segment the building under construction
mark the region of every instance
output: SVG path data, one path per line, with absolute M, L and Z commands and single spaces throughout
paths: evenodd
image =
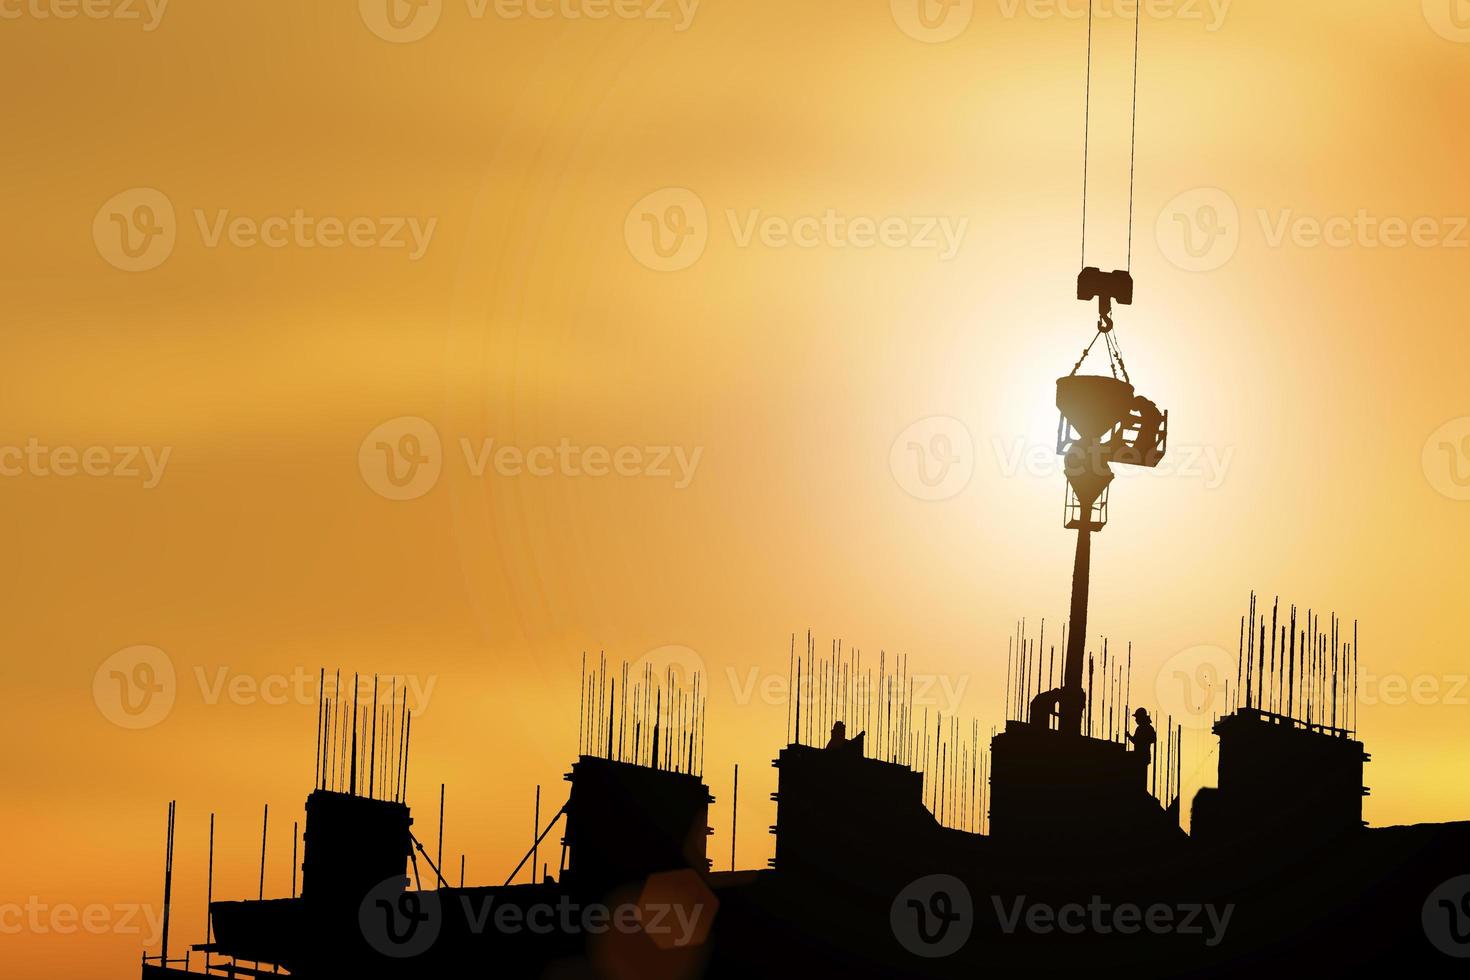
M 1443 887 L 1470 871 L 1470 823 L 1369 829 L 1361 817 L 1367 754 L 1357 732 L 1357 631 L 1277 603 L 1242 616 L 1236 678 L 1220 691 L 1218 782 L 1191 801 L 1190 834 L 1182 828 L 1182 729 L 1166 717 L 1162 734 L 1132 686 L 1133 650 L 1087 640 L 1093 540 L 1106 526 L 1113 465 L 1155 467 L 1167 451 L 1169 415 L 1135 391 L 1113 333 L 1111 304 L 1132 302 L 1131 274 L 1084 268 L 1076 294 L 1099 305 L 1097 334 L 1071 373 L 1057 382 L 1058 444 L 1068 482 L 1062 521 L 1076 536 L 1069 615 L 1059 648 L 1021 623 L 1008 648 L 1004 728 L 989 733 L 918 707 L 907 659 L 868 660 L 838 644 L 819 655 L 812 640 L 788 653 L 791 698 L 774 799 L 775 857 L 760 870 L 716 870 L 707 849 L 715 801 L 703 780 L 707 721 L 702 678 L 582 662 L 576 750 L 564 803 L 537 805 L 534 840 L 504 881 L 471 885 L 417 838 L 406 795 L 413 718 L 395 688 L 347 698 L 323 675 L 299 887 L 289 898 L 210 901 L 208 933 L 196 944 L 145 953 L 143 978 L 265 975 L 445 978 L 486 975 L 601 978 L 970 976 L 995 968 L 1038 974 L 1238 975 L 1247 971 L 1448 973 L 1470 949 L 1470 898 L 1443 897 Z M 1108 355 L 1109 375 L 1078 373 L 1100 340 Z M 173 814 L 170 808 L 165 907 L 171 895 Z
M 1080 732 L 1063 730 L 1044 686 L 1060 665 L 1041 637 L 1013 637 L 1007 705 L 1028 707 L 993 733 L 917 710 L 906 658 L 864 667 L 857 653 L 791 652 L 793 692 L 774 799 L 775 856 L 764 869 L 716 870 L 708 849 L 714 800 L 702 778 L 706 720 L 701 679 L 584 667 L 578 741 L 564 802 L 537 813 L 538 834 L 503 882 L 469 884 L 418 838 L 405 794 L 412 720 L 404 705 L 354 706 L 323 694 L 298 889 L 290 898 L 211 901 L 204 941 L 145 953 L 144 979 L 216 976 L 531 977 L 957 976 L 1000 967 L 1039 974 L 1136 968 L 1158 975 L 1235 975 L 1246 970 L 1414 970 L 1416 975 L 1446 974 L 1457 964 L 1430 941 L 1424 916 L 1450 914 L 1424 905 L 1440 883 L 1470 871 L 1470 823 L 1369 828 L 1362 819 L 1366 754 L 1354 731 L 1357 647 L 1336 624 L 1257 611 L 1251 601 L 1229 711 L 1213 724 L 1219 743 L 1218 784 L 1194 796 L 1190 834 L 1181 829 L 1177 731 L 1152 754 L 1130 744 L 1131 658 L 1089 656 Z M 1062 928 L 1067 910 L 1161 910 L 1169 926 L 1151 929 L 1088 913 L 1085 929 Z M 602 928 L 586 916 L 606 909 Z
M 1239 975 L 1247 971 L 1448 973 L 1470 949 L 1470 896 L 1445 898 L 1443 889 L 1470 870 L 1470 823 L 1368 828 L 1361 817 L 1367 754 L 1357 732 L 1357 632 L 1277 604 L 1242 616 L 1236 677 L 1220 693 L 1218 784 L 1196 794 L 1183 830 L 1182 729 L 1166 717 L 1162 734 L 1132 686 L 1132 649 L 1088 642 L 1093 539 L 1106 528 L 1113 465 L 1155 467 L 1168 451 L 1169 415 L 1135 391 L 1113 331 L 1113 303 L 1132 303 L 1132 274 L 1086 267 L 1077 280 L 1078 299 L 1099 303 L 1097 333 L 1070 374 L 1057 381 L 1058 443 L 1068 483 L 1062 522 L 1076 535 L 1069 614 L 1059 648 L 1021 623 L 1008 648 L 1003 728 L 989 733 L 917 707 L 907 659 L 868 660 L 838 644 L 819 655 L 811 639 L 787 658 L 792 697 L 774 794 L 775 858 L 758 870 L 717 870 L 707 848 L 715 802 L 703 780 L 707 700 L 702 678 L 582 663 L 576 750 L 564 803 L 537 802 L 534 840 L 504 881 L 471 885 L 416 837 L 407 794 L 413 719 L 396 689 L 348 698 L 323 675 L 298 893 L 271 900 L 210 900 L 208 933 L 189 947 L 170 946 L 167 912 L 162 949 L 143 955 L 144 980 L 206 976 L 523 977 L 609 978 L 970 976 L 996 968 L 1035 974 Z M 1108 354 L 1108 375 L 1078 373 L 1099 341 Z M 165 907 L 171 894 L 173 813 L 170 807 Z
M 1460 975 L 1470 950 L 1470 894 L 1447 895 L 1444 889 L 1470 873 L 1470 822 L 1372 829 L 1361 819 L 1368 757 L 1357 730 L 1358 643 L 1336 620 L 1252 605 L 1240 625 L 1240 661 L 1212 731 L 1219 741 L 1217 785 L 1196 794 L 1183 830 L 1181 729 L 1166 717 L 1162 734 L 1132 684 L 1132 651 L 1093 643 L 1088 624 L 1093 542 L 1106 526 L 1113 466 L 1156 467 L 1168 451 L 1170 415 L 1135 390 L 1114 332 L 1114 306 L 1134 302 L 1132 271 L 1087 266 L 1085 175 L 1083 254 L 1076 298 L 1097 305 L 1097 332 L 1070 373 L 1056 382 L 1057 448 L 1068 481 L 1062 521 L 1076 536 L 1069 611 L 1059 650 L 1021 625 L 1009 646 L 1003 729 L 990 732 L 918 709 L 906 659 L 867 664 L 851 651 L 791 648 L 788 665 L 793 693 L 783 743 L 775 747 L 774 859 L 755 870 L 715 870 L 708 848 L 715 802 L 703 780 L 707 719 L 701 678 L 582 666 L 577 739 L 564 802 L 537 805 L 534 839 L 504 880 L 471 885 L 417 838 L 406 794 L 413 720 L 395 692 L 347 701 L 324 677 L 298 890 L 290 898 L 210 901 L 207 933 L 189 947 L 171 946 L 166 912 L 162 949 L 144 953 L 143 980 L 209 976 L 671 978 L 974 976 L 1004 972 L 1075 976 Z M 1079 373 L 1098 347 L 1107 355 L 1107 374 Z M 171 895 L 174 815 L 170 807 L 165 906 Z

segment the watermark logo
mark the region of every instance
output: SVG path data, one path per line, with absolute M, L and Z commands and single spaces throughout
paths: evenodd
M 1400 250 L 1405 248 L 1456 250 L 1470 249 L 1470 215 L 1407 215 L 1377 214 L 1364 207 L 1349 213 L 1315 215 L 1281 207 L 1253 209 L 1266 248 Z M 1211 271 L 1225 265 L 1237 251 L 1243 231 L 1239 211 L 1233 199 L 1220 189 L 1203 188 L 1181 194 L 1161 211 L 1156 229 L 1160 249 L 1173 264 L 1188 271 Z
M 237 671 L 225 665 L 193 665 L 185 674 L 178 674 L 173 660 L 157 647 L 137 646 L 118 652 L 101 665 L 93 678 L 94 699 L 102 715 L 124 728 L 139 729 L 159 725 L 188 691 L 196 688 L 200 702 L 209 708 L 225 704 L 243 707 L 316 706 L 323 696 L 340 708 L 351 702 L 367 705 L 375 695 L 372 677 L 358 677 L 355 691 L 337 675 L 327 675 L 324 680 L 318 669 L 297 666 L 286 672 L 255 674 Z M 395 704 L 401 699 L 418 717 L 427 712 L 438 682 L 438 675 L 397 674 L 377 676 L 376 694 L 386 703 L 391 694 Z
M 118 651 L 105 660 L 96 670 L 93 681 L 94 702 L 104 717 L 121 728 L 132 730 L 146 729 L 158 725 L 170 714 L 177 698 L 177 678 L 173 662 L 163 650 L 153 646 L 137 645 Z
M 1149 468 L 1123 467 L 1115 474 L 1118 480 L 1174 478 L 1198 481 L 1208 490 L 1218 489 L 1227 479 L 1236 451 L 1234 446 L 1190 445 L 1171 443 L 1168 456 L 1157 466 Z M 998 474 L 1007 479 L 1023 477 L 1038 479 L 1062 477 L 1066 472 L 1066 459 L 1057 455 L 1054 443 L 1039 444 L 1028 442 L 1025 437 L 1017 436 L 1008 440 L 997 437 L 991 438 L 991 447 Z M 1086 466 L 1097 466 L 1101 457 L 1094 452 L 1084 461 Z
M 93 242 L 104 260 L 120 270 L 128 272 L 144 272 L 158 267 L 172 255 L 177 239 L 177 224 L 174 208 L 169 198 L 156 188 L 139 187 L 123 191 L 109 199 L 96 213 L 93 224 Z
M 1027 896 L 1021 895 L 1009 904 L 998 895 L 991 898 L 1002 931 L 1008 936 L 1023 931 L 1038 935 L 1064 934 L 1131 935 L 1142 934 L 1199 937 L 1206 947 L 1214 948 L 1223 941 L 1235 909 L 1234 903 L 1219 907 L 1211 903 L 1156 903 L 1146 906 L 1129 903 L 1111 904 L 1095 894 L 1087 904 L 1076 902 L 1055 906 L 1045 902 L 1028 901 Z
M 374 428 L 361 443 L 358 459 L 360 472 L 367 485 L 382 497 L 396 501 L 412 500 L 424 496 L 437 484 L 443 468 L 443 452 L 439 434 L 432 424 L 420 417 L 406 416 L 389 420 Z
M 805 708 L 803 714 L 808 715 L 819 697 L 813 684 L 799 676 L 788 677 L 752 665 L 741 672 L 731 665 L 724 668 L 725 679 L 738 706 L 745 706 L 754 703 L 776 706 L 792 705 L 794 699 Z M 909 702 L 914 709 L 935 708 L 940 716 L 955 716 L 963 706 L 964 697 L 972 678 L 971 674 L 915 674 L 907 674 L 910 683 Z M 881 711 L 888 696 L 888 688 L 872 689 L 860 684 L 851 694 L 848 708 L 854 717 L 863 717 L 872 705 Z
M 890 469 L 899 486 L 911 495 L 921 500 L 934 502 L 952 499 L 967 488 L 973 476 L 975 464 L 975 445 L 969 429 L 958 419 L 947 416 L 932 416 L 913 423 L 899 434 L 890 448 Z
M 708 939 L 712 924 L 719 907 L 719 900 L 694 870 L 682 869 L 655 873 L 647 878 L 636 905 L 636 918 L 642 930 L 659 949 L 668 950 L 703 945 Z
M 1457 501 L 1470 500 L 1470 417 L 1460 417 L 1444 424 L 1432 434 L 1423 447 L 1422 456 L 1423 471 L 1431 487 L 1444 496 Z
M 359 11 L 365 25 L 378 37 L 391 43 L 404 44 L 421 40 L 435 29 L 442 14 L 443 0 L 359 0 Z
M 1185 271 L 1206 272 L 1221 268 L 1233 258 L 1240 244 L 1241 226 L 1238 207 L 1231 196 L 1219 188 L 1201 187 L 1176 195 L 1161 211 L 1156 224 L 1156 239 L 1161 251 L 1168 260 Z
M 1429 895 L 1422 909 L 1422 923 L 1426 936 L 1438 950 L 1448 956 L 1458 958 L 1470 958 L 1470 875 L 1462 875 L 1444 882 Z
M 974 908 L 969 890 L 961 880 L 950 875 L 938 874 L 921 878 L 911 883 L 895 898 L 890 911 L 890 923 L 894 935 L 905 949 L 917 956 L 927 958 L 940 958 L 949 956 L 960 950 L 968 940 L 974 927 Z
M 723 224 L 735 249 L 869 251 L 877 249 L 931 252 L 942 262 L 954 261 L 965 243 L 970 224 L 969 217 L 948 215 L 865 214 L 829 207 L 793 214 L 774 214 L 757 207 L 723 209 Z M 647 268 L 662 272 L 677 272 L 691 267 L 703 256 L 714 228 L 703 199 L 684 188 L 667 188 L 642 198 L 628 213 L 624 227 L 625 240 L 632 256 Z
M 951 261 L 960 253 L 971 221 L 966 217 L 930 215 L 896 215 L 876 216 L 846 213 L 835 208 L 827 208 L 820 212 L 791 216 L 766 213 L 758 208 L 742 212 L 726 208 L 725 215 L 736 248 L 746 249 L 756 245 L 769 249 L 794 249 L 869 250 L 879 247 L 894 251 L 909 249 L 934 252 L 942 263 Z
M 672 644 L 658 647 L 647 652 L 631 666 L 630 677 L 643 678 L 645 670 L 660 684 L 666 675 L 671 675 L 677 684 L 689 686 L 697 675 L 707 676 L 705 661 L 696 651 L 686 646 Z
M 1434 32 L 1447 40 L 1458 43 L 1470 43 L 1470 0 L 1422 0 L 1422 8 L 1425 19 Z
M 494 895 L 477 898 L 464 894 L 458 896 L 464 922 L 471 935 L 484 935 L 488 930 L 507 935 L 570 935 L 642 934 L 660 949 L 678 949 L 705 944 L 719 901 L 692 870 L 655 873 L 649 877 L 638 900 L 609 905 L 601 902 L 581 904 L 563 892 L 555 902 L 533 902 L 526 904 L 498 900 Z M 399 936 L 403 935 L 396 920 L 411 921 L 394 909 L 392 894 L 377 900 L 387 903 Z M 426 915 L 421 909 L 414 915 Z
M 427 254 L 438 226 L 438 218 L 407 215 L 317 215 L 298 207 L 288 212 L 257 216 L 237 214 L 228 209 L 195 208 L 189 210 L 201 245 L 205 248 L 335 250 L 345 248 L 403 252 L 411 263 L 419 261 Z M 144 272 L 159 267 L 173 254 L 180 230 L 173 204 L 167 196 L 154 188 L 134 188 L 114 196 L 94 215 L 93 239 L 100 255 L 115 267 L 128 272 Z
M 707 209 L 698 195 L 686 188 L 670 187 L 653 192 L 636 203 L 627 215 L 624 228 L 625 240 L 630 252 L 639 263 L 652 270 L 662 272 L 675 272 L 690 268 L 703 256 L 709 239 L 709 222 Z
M 162 932 L 162 909 L 155 906 L 130 903 L 111 905 L 93 903 L 81 906 L 69 903 L 52 903 L 32 894 L 24 903 L 10 902 L 0 904 L 0 937 L 27 934 L 38 936 L 114 935 L 141 936 L 146 947 L 157 943 Z
M 676 490 L 686 490 L 693 480 L 703 455 L 703 447 L 664 445 L 581 446 L 564 437 L 556 445 L 544 444 L 524 448 L 511 444 L 499 444 L 492 438 L 481 440 L 477 445 L 465 436 L 458 441 L 467 471 L 477 480 L 491 473 L 499 477 L 515 478 L 525 476 L 541 479 L 555 476 L 599 479 L 615 476 L 621 478 L 669 479 Z
M 160 484 L 172 454 L 172 446 L 159 447 L 131 445 L 119 446 L 102 446 L 46 445 L 34 436 L 28 438 L 24 445 L 0 445 L 0 477 L 62 478 L 87 477 L 138 480 L 144 490 L 154 489 Z
M 442 909 L 437 891 L 406 891 L 403 878 L 390 878 L 369 891 L 359 907 L 359 923 L 363 936 L 371 947 L 380 954 L 397 959 L 413 958 L 427 952 L 438 938 L 443 922 Z
M 1448 706 L 1457 708 L 1470 705 L 1470 674 L 1426 674 L 1408 675 L 1395 673 L 1384 675 L 1368 672 L 1361 676 L 1357 701 L 1359 705 L 1397 707 L 1407 705 L 1422 707 Z
M 891 11 L 896 24 L 903 33 L 915 40 L 930 44 L 944 43 L 960 36 L 970 25 L 974 16 L 975 0 L 890 0 Z
M 601 21 L 613 18 L 626 21 L 639 20 L 671 23 L 675 33 L 684 33 L 691 28 L 702 0 L 465 0 L 470 16 L 476 20 L 483 19 L 491 6 L 497 17 L 507 20 L 527 19 L 539 21 L 558 19 L 573 21 Z
M 1024 14 L 1028 19 L 1043 20 L 1059 19 L 1077 21 L 1093 18 L 1099 21 L 1121 20 L 1132 21 L 1141 16 L 1154 21 L 1200 22 L 1207 33 L 1217 32 L 1223 27 L 1233 0 L 997 0 L 1002 17 L 1010 21 Z
M 377 216 L 358 215 L 349 217 L 310 215 L 303 208 L 262 217 L 234 214 L 230 210 L 193 208 L 192 213 L 202 244 L 211 250 L 227 246 L 241 250 L 262 247 L 274 250 L 289 248 L 334 250 L 346 247 L 365 250 L 404 251 L 409 261 L 417 262 L 426 255 L 438 226 L 438 218 L 403 215 Z
M 83 19 L 97 21 L 138 22 L 145 33 L 151 33 L 159 27 L 171 0 L 3 0 L 0 4 L 0 20 L 14 21 L 27 18 L 39 21 Z
M 1256 211 L 1266 245 L 1274 249 L 1289 245 L 1304 249 L 1324 246 L 1335 249 L 1361 248 L 1372 249 L 1382 248 L 1459 249 L 1470 248 L 1470 216 L 1417 216 L 1412 218 L 1394 215 L 1382 216 L 1371 213 L 1365 208 L 1359 208 L 1353 215 L 1340 214 L 1324 217 L 1298 214 L 1292 209 L 1279 209 L 1273 213 L 1264 208 Z
M 663 444 L 621 445 L 580 445 L 565 436 L 556 442 L 525 447 L 488 438 L 477 441 L 462 436 L 452 443 L 460 451 L 447 461 L 439 434 L 432 424 L 419 417 L 402 417 L 384 422 L 367 435 L 359 447 L 359 468 L 365 482 L 375 492 L 388 499 L 398 501 L 418 499 L 434 488 L 445 466 L 461 457 L 466 474 L 473 479 L 499 478 L 638 479 L 668 481 L 674 490 L 683 491 L 691 485 L 703 458 L 703 448 Z
M 1161 667 L 1156 678 L 1155 693 L 1158 699 L 1160 717 L 1172 715 L 1176 722 L 1192 729 L 1209 729 L 1215 717 L 1229 712 L 1226 702 L 1231 659 L 1225 649 L 1212 645 L 1196 645 L 1180 651 L 1169 658 Z

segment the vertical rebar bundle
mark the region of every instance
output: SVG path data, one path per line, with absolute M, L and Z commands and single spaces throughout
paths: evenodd
M 1273 601 L 1270 619 L 1271 637 L 1269 655 L 1266 646 L 1266 615 L 1252 592 L 1246 617 L 1241 620 L 1241 644 L 1238 652 L 1236 709 L 1249 709 L 1294 725 L 1344 738 L 1356 731 L 1359 689 L 1357 622 L 1348 641 L 1343 623 L 1334 612 L 1324 626 L 1319 615 L 1307 609 L 1299 625 L 1298 607 L 1289 605 L 1282 622 L 1279 598 Z

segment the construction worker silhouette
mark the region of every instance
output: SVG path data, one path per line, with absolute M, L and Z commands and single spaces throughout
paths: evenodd
M 845 722 L 838 721 L 833 724 L 831 737 L 826 747 L 829 750 L 838 750 L 848 755 L 860 757 L 865 753 L 865 732 L 859 732 L 856 737 L 850 738 L 846 735 Z
M 829 749 L 840 748 L 846 744 L 847 740 L 845 732 L 845 725 L 843 721 L 838 721 L 833 724 L 830 740 L 826 747 Z
M 1053 717 L 1060 719 L 1068 706 L 1074 706 L 1074 710 L 1080 712 L 1083 698 L 1081 690 L 1064 687 L 1043 692 L 1033 698 L 1030 707 L 1029 721 L 1033 724 L 1050 729 Z
M 1137 395 L 1132 401 L 1128 414 L 1122 423 L 1119 437 L 1110 441 L 1106 450 L 1108 461 L 1125 465 L 1155 466 L 1162 459 L 1166 416 L 1154 402 Z
M 1151 761 L 1152 751 L 1156 741 L 1156 733 L 1146 709 L 1140 707 L 1134 713 L 1137 726 L 1135 733 L 1127 735 L 1128 739 L 1132 743 L 1140 765 L 1146 767 Z
M 1155 465 L 1162 454 L 1159 447 L 1162 441 L 1165 417 L 1154 402 L 1140 396 L 1135 398 L 1131 412 L 1137 416 L 1137 433 L 1134 444 L 1134 457 L 1139 465 Z

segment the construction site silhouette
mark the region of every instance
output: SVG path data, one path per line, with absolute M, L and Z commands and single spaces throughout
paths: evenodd
M 1357 730 L 1359 668 L 1357 626 L 1252 598 L 1240 625 L 1236 677 L 1210 692 L 1219 759 L 1216 783 L 1183 800 L 1183 727 L 1132 688 L 1133 649 L 1113 647 L 1088 629 L 1094 542 L 1106 527 L 1115 466 L 1156 468 L 1168 451 L 1170 415 L 1136 390 L 1118 345 L 1114 308 L 1134 303 L 1133 272 L 1086 265 L 1086 142 L 1084 135 L 1083 252 L 1076 299 L 1097 305 L 1096 332 L 1069 374 L 1056 380 L 1057 452 L 1067 479 L 1062 525 L 1076 534 L 1068 614 L 1059 649 L 1021 622 L 1008 648 L 1003 728 L 986 732 L 918 705 L 907 658 L 870 658 L 791 639 L 787 731 L 775 754 L 774 858 L 762 869 L 733 866 L 739 768 L 730 805 L 731 866 L 718 871 L 708 848 L 715 800 L 704 780 L 707 694 L 703 677 L 582 661 L 577 740 L 565 803 L 538 809 L 524 856 L 503 882 L 469 885 L 416 837 L 407 792 L 413 717 L 397 690 L 365 698 L 322 671 L 312 786 L 307 797 L 299 895 L 218 902 L 211 897 L 206 937 L 178 955 L 165 911 L 162 949 L 143 955 L 143 980 L 209 976 L 638 978 L 1081 976 L 1462 975 L 1470 949 L 1470 822 L 1369 828 L 1363 818 L 1367 753 Z M 164 904 L 171 905 L 175 811 L 169 808 Z M 1107 373 L 1079 373 L 1094 349 L 1107 356 Z M 1132 255 L 1132 164 L 1130 160 L 1128 258 Z
M 445 875 L 441 838 L 434 857 L 417 837 L 406 797 L 413 719 L 404 697 L 373 680 L 370 700 L 321 671 L 313 787 L 307 799 L 299 895 L 209 903 L 210 934 L 179 957 L 168 949 L 175 807 L 169 806 L 163 950 L 142 960 L 143 980 L 211 976 L 516 977 L 601 978 L 966 976 L 998 968 L 1038 975 L 1139 973 L 1169 977 L 1299 972 L 1448 974 L 1470 951 L 1470 822 L 1370 829 L 1361 816 L 1367 755 L 1356 731 L 1359 669 L 1357 627 L 1252 598 L 1241 623 L 1235 682 L 1221 678 L 1217 785 L 1199 790 L 1182 829 L 1182 727 L 1165 717 L 1162 736 L 1132 690 L 1132 653 L 1086 643 L 1092 537 L 1104 529 L 1112 464 L 1155 466 L 1166 451 L 1168 415 L 1134 393 L 1104 315 L 1098 321 L 1115 376 L 1068 375 L 1057 382 L 1058 446 L 1069 484 L 1063 524 L 1077 533 L 1070 620 L 1058 650 L 1022 623 L 1008 646 L 1004 726 L 983 744 L 978 725 L 917 708 L 907 657 L 863 663 L 859 652 L 791 645 L 787 731 L 775 765 L 775 856 L 763 870 L 734 868 L 733 824 L 739 797 L 731 800 L 731 869 L 717 872 L 707 850 L 714 799 L 704 781 L 707 697 L 703 677 L 582 661 L 577 747 L 565 803 L 543 818 L 538 787 L 534 840 L 504 883 L 473 886 Z
M 566 802 L 543 819 L 527 854 L 502 885 L 451 884 L 415 833 L 404 792 L 411 721 L 398 706 L 373 712 L 323 699 L 297 896 L 210 903 L 211 935 L 179 957 L 167 950 L 143 960 L 143 976 L 462 977 L 484 973 L 526 977 L 958 976 L 1001 967 L 1040 975 L 1137 970 L 1153 975 L 1230 976 L 1249 971 L 1408 972 L 1447 976 L 1470 945 L 1470 909 L 1453 892 L 1426 903 L 1446 880 L 1470 871 L 1470 822 L 1369 829 L 1361 818 L 1366 754 L 1351 728 L 1356 646 L 1292 616 L 1264 643 L 1275 608 L 1250 611 L 1237 671 L 1247 687 L 1213 729 L 1219 741 L 1218 786 L 1200 790 L 1192 802 L 1191 834 L 1180 829 L 1179 738 L 1147 752 L 1148 710 L 1136 708 L 1137 732 L 1126 731 L 1128 669 L 1114 669 L 1110 693 L 1084 694 L 1084 731 L 1066 732 L 1052 713 L 1011 720 L 982 747 L 977 728 L 916 712 L 906 660 L 865 670 L 851 652 L 818 655 L 812 643 L 790 660 L 795 690 L 785 745 L 777 756 L 775 855 L 767 869 L 715 871 L 707 847 L 713 799 L 702 779 L 703 695 L 677 677 L 584 668 L 581 751 L 571 767 Z M 1039 639 L 1020 636 L 1012 645 L 1010 705 L 1028 704 L 1028 690 L 1044 678 Z M 872 727 L 848 739 L 846 717 Z M 173 806 L 165 888 L 171 887 Z

